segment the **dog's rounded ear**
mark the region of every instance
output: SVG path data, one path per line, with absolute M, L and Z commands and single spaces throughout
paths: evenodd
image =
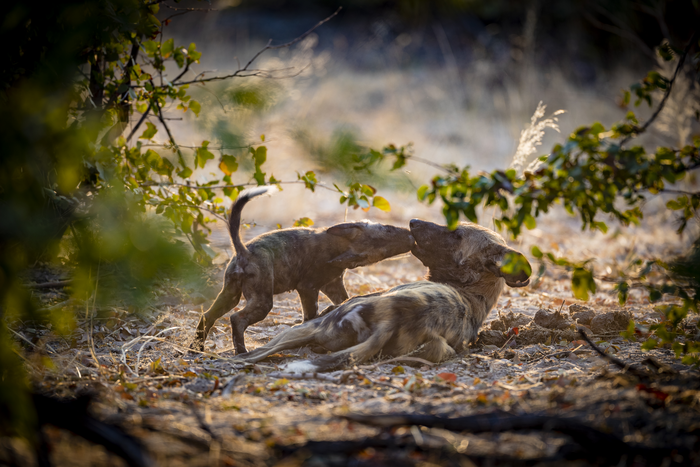
M 472 259 L 468 257 L 462 259 L 458 262 L 459 266 L 458 272 L 457 274 L 460 282 L 465 285 L 470 285 L 476 283 L 481 278 L 481 274 L 479 272 L 482 268 L 480 263 L 478 264 Z
M 327 233 L 335 236 L 339 236 L 350 240 L 354 240 L 358 236 L 360 235 L 364 227 L 356 223 L 343 223 L 332 226 L 327 229 Z
M 530 282 L 529 278 L 532 273 L 532 268 L 526 257 L 518 251 L 508 247 L 504 247 L 502 257 L 498 260 L 494 261 L 487 265 L 487 268 L 496 275 L 505 279 L 507 285 L 511 287 L 526 287 Z

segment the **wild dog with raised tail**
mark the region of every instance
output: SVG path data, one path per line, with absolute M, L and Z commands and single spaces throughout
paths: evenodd
M 501 235 L 475 224 L 462 223 L 454 230 L 430 222 L 414 219 L 409 222 L 415 245 L 411 251 L 428 269 L 427 280 L 398 286 L 384 292 L 354 297 L 337 306 L 325 311 L 319 319 L 292 328 L 275 337 L 269 343 L 239 357 L 242 361 L 255 362 L 282 350 L 306 346 L 319 347 L 334 352 L 309 361 L 293 362 L 286 369 L 298 372 L 321 372 L 361 363 L 380 353 L 387 356 L 401 356 L 422 348 L 412 355 L 434 362 L 447 360 L 476 340 L 480 326 L 497 301 L 505 285 L 512 287 L 528 286 L 531 267 L 526 258 L 519 252 L 507 246 Z
M 410 250 L 414 242 L 409 229 L 365 221 L 344 223 L 325 228 L 290 228 L 265 233 L 243 244 L 239 232 L 242 208 L 255 197 L 276 191 L 275 187 L 266 186 L 243 191 L 232 207 L 229 219 L 229 230 L 235 254 L 226 268 L 223 288 L 208 311 L 203 314 L 198 324 L 195 339 L 191 345 L 192 349 L 203 350 L 204 341 L 215 321 L 230 310 L 236 307 L 243 295 L 247 301 L 245 307 L 231 316 L 231 331 L 236 354 L 246 353 L 244 334 L 247 327 L 264 319 L 273 307 L 273 295 L 293 290 L 297 291 L 301 300 L 304 322 L 316 318 L 318 296 L 320 290 L 336 305 L 349 298 L 343 283 L 345 269 L 368 265 Z

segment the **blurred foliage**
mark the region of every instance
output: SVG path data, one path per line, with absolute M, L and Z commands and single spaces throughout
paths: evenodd
M 389 145 L 380 150 L 373 149 L 362 144 L 357 133 L 351 129 L 341 128 L 334 131 L 330 138 L 325 140 L 307 130 L 299 130 L 294 133 L 294 138 L 319 166 L 318 174 L 327 174 L 338 180 L 345 180 L 348 188 L 352 191 L 352 186 L 358 184 L 369 184 L 377 188 L 407 191 L 411 191 L 415 189 L 408 177 L 401 171 L 396 171 L 405 164 L 398 162 L 384 162 L 386 157 L 396 158 L 396 161 L 405 160 L 413 151 L 411 144 L 398 148 L 393 145 Z M 350 196 L 350 206 L 355 206 Z M 345 198 L 341 200 L 341 204 L 346 202 Z
M 646 201 L 662 194 L 674 196 L 665 205 L 677 214 L 678 234 L 685 232 L 690 222 L 699 221 L 700 192 L 689 191 L 679 184 L 693 171 L 700 168 L 700 135 L 694 136 L 692 143 L 678 148 L 663 145 L 650 152 L 642 144 L 630 145 L 649 128 L 669 98 L 674 81 L 680 72 L 697 76 L 700 71 L 699 35 L 697 30 L 685 48 L 662 44 L 659 56 L 676 64 L 673 76 L 663 76 L 654 70 L 623 94 L 622 102 L 627 105 L 635 95 L 634 106 L 657 104 L 653 114 L 644 124 L 640 123 L 633 111 L 629 111 L 624 119 L 608 128 L 598 122 L 576 129 L 563 144 L 556 144 L 549 155 L 542 156 L 521 174 L 513 169 L 471 175 L 469 167 L 445 166 L 443 175 L 433 177 L 431 184 L 420 187 L 417 193 L 420 200 L 431 204 L 440 198 L 443 205 L 443 213 L 449 226 L 455 228 L 461 217 L 477 223 L 477 208 L 495 207 L 500 213 L 493 221 L 497 229 L 504 230 L 516 239 L 525 229 L 535 229 L 536 218 L 558 204 L 580 218 L 582 229 L 607 233 L 609 226 L 599 218 L 604 215 L 625 225 L 638 224 L 643 217 L 642 209 Z M 690 311 L 698 313 L 700 282 L 699 239 L 688 256 L 671 261 L 637 259 L 616 277 L 605 277 L 609 281 L 614 281 L 620 304 L 626 303 L 632 286 L 647 289 L 651 302 L 660 301 L 666 294 L 678 299 L 678 303 L 660 307 L 667 320 L 651 328 L 652 335 L 642 348 L 649 349 L 662 344 L 669 344 L 686 363 L 700 364 L 700 334 L 697 329 L 687 334 L 681 326 Z M 571 287 L 575 297 L 586 301 L 597 289 L 592 260 L 576 262 L 540 250 L 536 245 L 531 254 L 541 261 L 539 275 L 543 274 L 547 263 L 563 267 L 571 272 Z M 700 109 L 700 103 L 690 100 L 685 104 Z M 684 62 L 689 57 L 690 66 L 684 71 Z M 658 93 L 662 97 L 655 103 Z
M 0 300 L 0 411 L 3 431 L 19 431 L 30 437 L 31 413 L 20 353 L 9 337 L 7 324 L 29 319 L 52 323 L 55 332 L 70 332 L 76 320 L 69 312 L 41 310 L 23 282 L 21 274 L 39 260 L 59 258 L 72 268 L 70 290 L 73 299 L 84 302 L 88 311 L 100 303 L 143 306 L 151 295 L 154 282 L 167 275 L 199 272 L 197 265 L 209 265 L 215 254 L 208 245 L 209 223 L 225 216 L 224 197 L 234 201 L 245 186 L 281 183 L 265 167 L 268 156 L 263 135 L 259 144 L 242 143 L 241 134 L 218 121 L 214 125 L 215 144 L 205 141 L 194 147 L 180 146 L 174 138 L 163 108 L 200 115 L 203 105 L 190 95 L 190 86 L 246 77 L 267 76 L 265 70 L 249 69 L 251 62 L 227 76 L 190 75 L 190 67 L 202 57 L 195 44 L 181 44 L 165 36 L 165 29 L 172 17 L 159 21 L 160 2 L 141 0 L 71 0 L 37 8 L 18 1 L 3 2 L 0 35 L 7 47 L 0 75 L 0 118 L 4 128 L 4 154 L 0 161 Z M 222 96 L 226 106 L 256 112 L 264 111 L 274 100 L 269 86 L 251 85 L 230 86 Z M 368 186 L 352 182 L 343 193 L 344 200 L 353 207 L 389 209 L 389 204 Z M 291 183 L 318 184 L 312 171 Z M 200 171 L 213 169 L 215 177 L 203 183 Z M 232 180 L 241 166 L 248 171 L 241 182 Z M 300 225 L 312 225 L 311 219 L 299 219 Z

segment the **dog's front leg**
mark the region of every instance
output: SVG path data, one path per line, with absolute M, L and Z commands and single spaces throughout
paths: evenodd
M 303 314 L 303 321 L 306 322 L 311 320 L 317 317 L 318 305 L 318 299 L 319 289 L 311 288 L 299 288 L 297 291 L 299 295 L 301 301 Z
M 202 315 L 197 326 L 196 333 L 194 341 L 190 345 L 190 349 L 203 351 L 206 338 L 214 324 L 218 319 L 230 310 L 236 307 L 240 300 L 241 296 L 240 285 L 235 281 L 231 281 L 226 283 L 209 310 Z

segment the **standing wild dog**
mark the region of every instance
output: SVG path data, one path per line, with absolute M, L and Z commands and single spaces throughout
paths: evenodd
M 389 356 L 403 355 L 422 347 L 415 355 L 433 362 L 439 362 L 450 358 L 477 339 L 479 327 L 495 304 L 505 284 L 514 287 L 523 287 L 529 284 L 531 267 L 522 254 L 508 247 L 500 235 L 476 224 L 463 223 L 454 230 L 430 222 L 414 219 L 409 224 L 416 243 L 411 252 L 428 268 L 427 280 L 398 286 L 386 291 L 352 298 L 340 305 L 324 312 L 319 319 L 294 327 L 277 336 L 265 345 L 239 357 L 242 361 L 255 362 L 281 350 L 311 345 L 335 352 L 309 361 L 293 362 L 286 369 L 299 372 L 329 371 L 348 365 L 361 363 L 381 352 Z
M 408 229 L 366 221 L 345 223 L 326 228 L 291 228 L 265 233 L 243 244 L 239 231 L 242 208 L 254 197 L 276 191 L 276 187 L 260 187 L 242 192 L 232 207 L 229 219 L 229 231 L 236 254 L 231 260 L 226 269 L 223 288 L 210 308 L 200 319 L 191 348 L 202 350 L 206 337 L 215 321 L 238 304 L 242 294 L 246 299 L 246 306 L 230 317 L 232 337 L 236 354 L 245 353 L 244 333 L 247 327 L 264 319 L 273 307 L 273 295 L 293 290 L 297 291 L 301 300 L 304 322 L 316 318 L 318 295 L 320 290 L 336 305 L 349 298 L 342 281 L 346 269 L 372 264 L 395 255 L 408 252 L 415 242 Z

